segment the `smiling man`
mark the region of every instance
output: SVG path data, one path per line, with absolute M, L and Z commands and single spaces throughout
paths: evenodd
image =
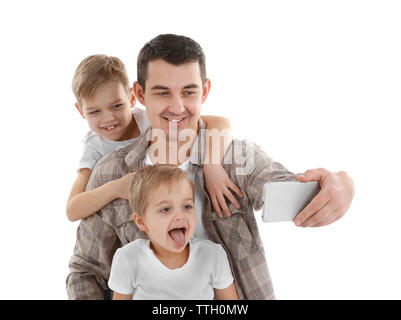
M 105 156 L 95 167 L 88 185 L 88 189 L 96 188 L 111 180 L 117 179 L 145 164 L 168 163 L 189 172 L 195 184 L 195 202 L 198 221 L 195 237 L 211 240 L 222 245 L 227 253 L 235 280 L 236 288 L 240 299 L 274 299 L 274 294 L 262 243 L 253 211 L 263 207 L 263 188 L 265 183 L 272 181 L 319 181 L 321 189 L 318 195 L 297 217 L 299 226 L 321 226 L 329 224 L 341 218 L 347 210 L 352 200 L 354 191 L 352 181 L 345 172 L 334 173 L 325 169 L 309 170 L 300 176 L 292 173 L 279 163 L 274 161 L 258 146 L 249 141 L 234 140 L 224 158 L 224 168 L 231 179 L 243 192 L 239 209 L 229 204 L 232 215 L 221 218 L 214 210 L 204 184 L 203 164 L 205 160 L 204 125 L 200 118 L 200 111 L 210 92 L 210 80 L 206 78 L 205 59 L 200 45 L 190 38 L 174 35 L 160 35 L 145 45 L 138 56 L 138 80 L 133 87 L 138 100 L 146 107 L 151 126 L 144 136 L 131 145 Z M 117 199 L 96 213 L 81 221 L 78 230 L 76 247 L 70 262 L 70 273 L 67 279 L 69 299 L 103 299 L 108 289 L 107 285 L 112 257 L 118 248 L 136 239 L 146 236 L 131 219 L 131 210 L 126 200 Z M 247 170 L 237 170 L 243 167 Z

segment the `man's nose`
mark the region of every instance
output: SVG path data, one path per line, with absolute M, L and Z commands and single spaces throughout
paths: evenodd
M 175 114 L 178 115 L 184 112 L 185 110 L 182 98 L 178 93 L 177 95 L 173 95 L 169 108 L 169 110 L 170 112 Z

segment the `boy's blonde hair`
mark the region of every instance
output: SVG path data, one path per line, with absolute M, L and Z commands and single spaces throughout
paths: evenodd
M 152 196 L 152 192 L 161 187 L 169 187 L 174 183 L 184 180 L 188 181 L 191 185 L 193 196 L 194 198 L 195 190 L 194 183 L 186 172 L 177 167 L 165 165 L 153 165 L 149 166 L 143 166 L 138 169 L 130 184 L 128 197 L 129 203 L 134 212 L 142 216 L 144 215 L 146 208 L 149 196 Z
M 81 99 L 84 97 L 93 97 L 99 87 L 111 81 L 117 81 L 122 84 L 127 91 L 128 94 L 130 90 L 129 81 L 125 66 L 119 58 L 100 54 L 95 54 L 87 57 L 79 64 L 74 74 L 72 82 L 72 89 L 79 105 L 81 105 Z

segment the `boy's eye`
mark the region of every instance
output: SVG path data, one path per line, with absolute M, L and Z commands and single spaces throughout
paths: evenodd
M 117 109 L 121 107 L 123 105 L 121 104 L 117 104 L 112 107 L 113 109 Z
M 92 110 L 94 111 L 90 111 L 89 114 L 91 115 L 95 114 L 99 112 L 99 110 Z
M 169 210 L 169 208 L 167 207 L 163 208 L 160 210 L 160 211 L 164 213 L 167 213 Z
M 192 209 L 193 208 L 192 205 L 185 205 L 184 208 L 188 210 Z

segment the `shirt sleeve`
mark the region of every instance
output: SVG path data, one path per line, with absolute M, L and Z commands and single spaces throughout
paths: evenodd
M 108 283 L 110 289 L 121 294 L 132 294 L 133 292 L 132 284 L 130 275 L 130 271 L 123 254 L 121 249 L 117 249 L 117 250 L 113 258 L 111 269 L 110 276 Z
M 218 289 L 224 289 L 228 287 L 232 283 L 234 279 L 231 272 L 231 269 L 227 255 L 225 251 L 221 245 L 218 245 L 216 249 L 215 267 L 214 270 L 212 280 L 212 287 Z
M 284 165 L 276 161 L 275 161 L 264 152 L 261 147 L 248 140 L 237 141 L 232 146 L 234 150 L 234 161 L 236 164 L 231 174 L 237 184 L 243 192 L 245 192 L 254 210 L 260 210 L 264 204 L 263 197 L 263 190 L 264 186 L 267 182 L 282 181 L 296 181 L 299 174 L 295 174 L 287 169 Z M 240 163 L 238 165 L 238 159 L 241 159 Z
M 92 170 L 95 166 L 97 162 L 101 159 L 103 155 L 92 147 L 89 143 L 85 143 L 80 161 L 79 160 L 78 170 L 84 168 L 88 168 Z

